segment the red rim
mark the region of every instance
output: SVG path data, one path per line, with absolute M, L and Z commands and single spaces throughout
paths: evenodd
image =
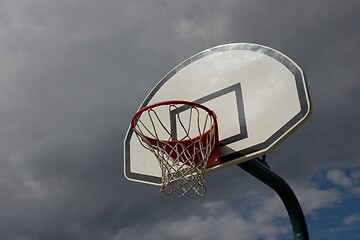
M 170 145 L 174 145 L 178 142 L 182 142 L 186 146 L 188 142 L 194 141 L 202 136 L 201 135 L 191 138 L 191 140 L 187 139 L 181 140 L 162 140 L 149 137 L 142 134 L 137 131 L 135 127 L 137 118 L 139 117 L 139 115 L 148 110 L 158 106 L 175 104 L 179 104 L 191 106 L 200 108 L 208 112 L 208 113 L 213 120 L 213 125 L 203 133 L 204 136 L 209 135 L 211 128 L 214 128 L 215 134 L 215 144 L 213 149 L 208 159 L 207 167 L 214 166 L 219 164 L 220 153 L 219 142 L 218 128 L 216 116 L 215 112 L 204 106 L 200 104 L 192 102 L 180 100 L 172 100 L 168 101 L 165 101 L 152 104 L 142 108 L 136 112 L 131 121 L 131 126 L 133 130 L 136 134 L 140 134 L 147 139 L 147 141 L 153 145 L 155 145 L 160 142 L 166 142 Z
M 165 101 L 152 104 L 149 105 L 142 108 L 136 112 L 131 121 L 131 125 L 133 129 L 135 128 L 135 124 L 136 120 L 140 114 L 144 112 L 149 109 L 159 106 L 163 105 L 180 104 L 192 106 L 201 108 L 209 113 L 212 118 L 213 116 L 215 129 L 217 132 L 217 124 L 216 115 L 213 111 L 206 107 L 200 104 L 193 102 L 181 100 L 168 100 L 170 101 Z

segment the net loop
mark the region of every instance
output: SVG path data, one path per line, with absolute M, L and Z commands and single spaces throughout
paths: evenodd
M 218 130 L 215 113 L 206 107 L 196 103 L 184 101 L 179 101 L 173 100 L 150 105 L 140 110 L 133 117 L 131 126 L 138 139 L 142 146 L 152 152 L 158 160 L 162 175 L 162 184 L 159 190 L 167 195 L 174 193 L 180 198 L 187 196 L 193 197 L 198 196 L 204 196 L 206 189 L 204 182 L 204 174 L 209 161 L 219 161 L 219 155 Z

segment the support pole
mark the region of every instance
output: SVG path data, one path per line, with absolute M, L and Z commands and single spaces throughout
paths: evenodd
M 238 166 L 267 185 L 271 188 L 277 193 L 284 204 L 289 216 L 291 223 L 294 235 L 294 240 L 309 240 L 309 237 L 306 223 L 304 215 L 298 200 L 290 187 L 283 179 L 273 172 L 267 167 L 262 163 L 260 157 L 255 159 L 238 164 Z

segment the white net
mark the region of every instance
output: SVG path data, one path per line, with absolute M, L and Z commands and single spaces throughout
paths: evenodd
M 136 134 L 141 144 L 155 155 L 159 162 L 162 174 L 162 183 L 160 191 L 168 195 L 175 193 L 180 198 L 186 195 L 191 197 L 198 196 L 203 196 L 206 191 L 204 183 L 204 174 L 208 160 L 212 153 L 217 140 L 217 130 L 216 121 L 214 113 L 196 106 L 171 103 L 167 103 L 149 108 L 142 112 L 134 119 L 133 130 Z

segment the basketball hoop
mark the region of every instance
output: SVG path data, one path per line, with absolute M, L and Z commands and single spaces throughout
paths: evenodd
M 168 195 L 175 192 L 179 198 L 187 195 L 193 197 L 198 195 L 203 196 L 206 191 L 204 183 L 204 174 L 207 166 L 210 162 L 219 161 L 220 150 L 219 149 L 218 128 L 215 112 L 202 105 L 192 102 L 176 100 L 172 100 L 149 105 L 139 110 L 133 117 L 131 123 L 131 127 L 137 136 L 142 146 L 152 152 L 158 160 L 161 169 L 162 177 L 162 183 L 160 191 Z

